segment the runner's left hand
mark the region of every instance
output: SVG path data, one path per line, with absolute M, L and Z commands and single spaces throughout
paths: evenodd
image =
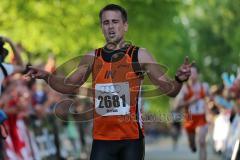
M 175 79 L 176 77 L 179 81 L 184 82 L 188 80 L 191 74 L 191 68 L 194 63 L 195 62 L 189 63 L 189 58 L 187 57 L 186 56 L 184 62 L 177 71 L 176 76 L 175 74 Z

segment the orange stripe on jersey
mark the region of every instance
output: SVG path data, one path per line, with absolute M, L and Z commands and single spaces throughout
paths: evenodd
M 128 53 L 133 52 L 135 47 L 131 46 L 125 50 L 124 54 L 118 55 L 117 56 L 117 52 L 113 53 L 104 53 L 104 50 L 102 48 L 101 51 L 100 56 L 96 56 L 94 61 L 93 68 L 92 76 L 94 92 L 94 113 L 93 134 L 93 138 L 99 140 L 116 140 L 133 139 L 137 139 L 141 137 L 143 130 L 138 120 L 139 120 L 140 111 L 138 103 L 140 89 L 142 78 L 127 78 L 127 73 L 135 73 L 131 63 L 133 58 Z M 107 54 L 113 54 L 110 59 L 112 61 L 107 61 L 103 56 L 110 56 Z M 97 49 L 96 52 L 97 55 Z

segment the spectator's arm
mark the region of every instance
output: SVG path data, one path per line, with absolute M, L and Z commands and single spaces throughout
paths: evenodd
M 14 56 L 16 60 L 17 65 L 22 66 L 24 65 L 22 59 L 20 55 L 20 51 L 14 42 L 10 39 L 6 37 L 3 37 L 3 40 L 9 44 L 12 49 Z
M 26 68 L 23 66 L 16 65 L 4 63 L 2 63 L 6 70 L 8 74 L 9 75 L 10 75 L 14 73 L 19 73 L 25 71 Z
M 14 65 L 14 73 L 19 73 L 24 72 L 26 68 L 24 66 Z

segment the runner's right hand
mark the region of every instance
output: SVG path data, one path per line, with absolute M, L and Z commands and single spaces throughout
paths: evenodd
M 48 76 L 49 78 L 50 73 L 44 70 L 32 67 L 31 65 L 29 68 L 30 69 L 25 75 L 25 77 L 33 79 L 41 79 L 48 80 Z

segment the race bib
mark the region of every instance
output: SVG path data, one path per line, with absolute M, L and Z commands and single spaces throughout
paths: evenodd
M 129 83 L 127 82 L 124 82 L 120 83 L 112 83 L 96 84 L 95 87 L 95 109 L 97 113 L 103 116 L 104 116 L 125 115 L 130 113 L 130 98 Z
M 195 103 L 191 105 L 190 106 L 190 110 L 191 114 L 204 114 L 205 112 L 205 101 L 201 99 L 199 100 Z

